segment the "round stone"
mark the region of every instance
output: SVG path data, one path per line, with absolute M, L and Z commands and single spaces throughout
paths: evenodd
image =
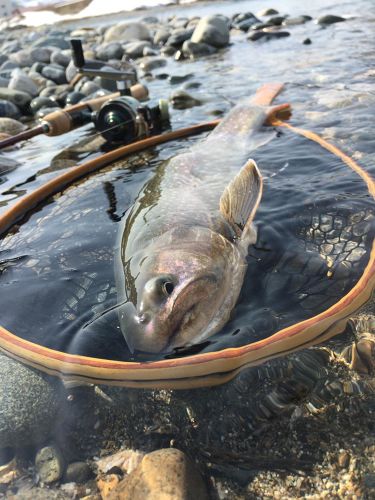
M 35 468 L 41 482 L 46 484 L 50 484 L 55 482 L 62 478 L 64 473 L 65 465 L 63 457 L 60 451 L 54 446 L 46 446 L 38 451 L 35 458 Z

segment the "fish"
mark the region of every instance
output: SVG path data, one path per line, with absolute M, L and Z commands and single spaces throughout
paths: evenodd
M 277 114 L 290 115 L 290 105 L 269 106 L 282 88 L 282 84 L 264 84 L 253 97 L 237 104 L 211 133 L 202 141 L 158 166 L 152 179 L 143 187 L 130 211 L 126 214 L 120 226 L 115 262 L 115 273 L 118 298 L 118 314 L 121 331 L 131 352 L 161 353 L 174 351 L 203 341 L 217 332 L 228 322 L 239 297 L 247 266 L 248 247 L 256 242 L 256 231 L 253 221 L 262 196 L 263 184 L 262 175 L 254 160 L 248 158 L 249 151 L 270 140 L 270 135 L 259 132 L 269 118 Z

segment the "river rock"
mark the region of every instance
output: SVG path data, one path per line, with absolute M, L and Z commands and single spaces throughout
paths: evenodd
M 31 78 L 27 75 L 20 69 L 15 69 L 12 73 L 12 77 L 9 83 L 8 88 L 26 93 L 33 97 L 39 94 L 38 88 Z
M 310 16 L 303 15 L 295 17 L 287 18 L 282 22 L 283 27 L 284 26 L 289 26 L 305 24 L 308 21 L 312 19 Z
M 270 17 L 267 22 L 272 25 L 275 26 L 281 26 L 282 24 L 287 18 L 286 16 L 272 16 L 274 17 Z
M 143 56 L 147 57 L 150 56 L 154 56 L 158 55 L 159 52 L 151 47 L 147 46 L 143 48 Z
M 71 60 L 71 59 L 70 55 L 66 54 L 63 52 L 59 50 L 54 50 L 51 54 L 50 58 L 50 62 L 56 64 L 57 64 L 65 68 L 66 68 Z
M 16 119 L 20 117 L 21 113 L 19 109 L 15 104 L 10 101 L 4 100 L 5 99 L 0 99 L 0 117 L 4 117 Z
M 8 56 L 5 54 L 0 54 L 0 65 L 1 65 L 8 60 Z
M 144 23 L 134 22 L 125 22 L 113 26 L 108 29 L 105 34 L 104 37 L 105 42 L 120 41 L 120 42 L 131 41 L 135 41 L 150 40 L 151 38 L 150 33 L 147 27 Z
M 98 47 L 96 50 L 96 55 L 99 60 L 107 61 L 111 59 L 121 59 L 123 55 L 124 51 L 124 50 L 122 46 L 119 42 L 110 42 L 112 43 L 107 43 Z
M 204 43 L 197 43 L 190 41 L 192 40 L 188 40 L 184 42 L 182 47 L 182 51 L 185 57 L 188 58 L 194 59 L 198 57 L 210 55 L 216 52 L 216 48 L 208 44 Z
M 139 466 L 113 489 L 108 496 L 108 500 L 143 500 L 147 498 L 150 500 L 154 499 L 173 500 L 208 500 L 208 495 L 207 490 L 202 478 L 191 459 L 179 450 L 170 448 L 155 451 L 146 455 Z
M 131 42 L 129 43 L 124 46 L 124 50 L 125 54 L 132 58 L 135 58 L 142 57 L 144 48 L 152 45 L 149 41 L 134 41 L 136 42 Z
M 56 102 L 51 99 L 47 97 L 40 96 L 33 99 L 30 104 L 30 108 L 33 114 L 37 113 L 40 109 L 48 107 L 50 108 L 56 106 Z
M 185 41 L 190 39 L 193 34 L 194 30 L 194 28 L 190 28 L 192 29 L 180 29 L 173 32 L 172 34 L 168 39 L 166 43 L 167 45 L 176 47 L 177 48 L 181 47 L 181 46 Z
M 195 106 L 199 106 L 202 104 L 201 101 L 192 96 L 188 93 L 183 90 L 179 89 L 172 93 L 169 99 L 174 109 L 187 109 Z
M 12 102 L 22 109 L 23 108 L 24 108 L 30 103 L 31 99 L 32 99 L 30 95 L 24 92 L 9 88 L 0 88 L 0 99 L 3 99 L 8 100 Z
M 342 22 L 346 21 L 346 19 L 342 17 L 334 15 L 326 15 L 319 17 L 317 20 L 317 24 L 324 25 L 328 25 L 333 24 L 338 22 Z
M 254 14 L 250 12 L 246 12 L 246 13 L 239 14 L 234 17 L 232 21 L 232 27 L 236 29 L 239 29 L 243 31 L 246 31 L 253 25 L 261 22 Z
M 0 70 L 2 72 L 6 70 L 11 70 L 19 68 L 19 65 L 13 61 L 9 60 L 7 61 L 6 61 L 1 65 Z
M 55 422 L 58 406 L 58 398 L 55 384 L 39 372 L 0 354 L 0 399 L 1 403 L 0 414 L 0 442 L 2 447 L 30 445 L 43 441 L 47 438 Z M 20 132 L 27 127 L 16 121 L 14 126 L 2 129 L 13 134 Z M 0 122 L 11 119 L 2 118 Z
M 21 46 L 18 40 L 11 40 L 7 42 L 4 42 L 1 48 L 2 52 L 8 54 L 9 54 L 20 51 L 21 50 Z
M 76 104 L 82 100 L 85 96 L 86 95 L 81 92 L 73 91 L 68 94 L 65 101 L 65 105 L 72 105 Z
M 275 31 L 271 32 L 261 31 L 254 31 L 246 38 L 251 41 L 256 41 L 261 39 L 265 41 L 267 41 L 275 39 L 282 38 L 290 36 L 290 33 L 285 31 Z
M 0 87 L 7 88 L 10 80 L 9 78 L 6 78 L 0 75 Z
M 60 110 L 60 107 L 59 107 L 56 102 L 55 105 L 51 107 L 47 107 L 39 109 L 35 115 L 35 117 L 39 119 L 43 119 L 48 115 L 56 111 Z
M 21 50 L 15 53 L 11 54 L 10 53 L 9 60 L 13 62 L 19 67 L 29 67 L 32 65 L 34 61 L 30 53 L 30 51 L 26 50 Z
M 99 85 L 91 81 L 88 81 L 84 83 L 80 89 L 81 94 L 82 93 L 86 96 L 88 96 L 101 89 Z
M 41 74 L 46 78 L 53 81 L 54 82 L 59 85 L 67 83 L 66 74 L 65 75 L 65 70 L 63 67 L 59 67 L 54 65 L 46 65 L 42 70 Z
M 165 28 L 161 28 L 156 31 L 156 32 L 153 39 L 153 43 L 156 45 L 163 45 L 167 41 L 171 34 L 171 31 Z
M 47 65 L 40 62 L 36 62 L 31 66 L 30 70 L 34 72 L 41 73 L 43 69 L 43 68 Z
M 141 60 L 139 66 L 144 72 L 149 72 L 159 68 L 165 67 L 167 64 L 167 59 L 163 57 L 148 57 Z
M 59 480 L 63 476 L 65 468 L 65 462 L 63 457 L 60 451 L 57 447 L 53 446 L 46 446 L 38 451 L 35 458 L 35 466 L 38 477 L 40 481 L 45 484 L 50 484 L 55 482 Z
M 35 84 L 37 85 L 39 92 L 46 87 L 49 80 L 45 78 L 40 74 L 36 72 L 30 70 L 28 76 L 32 79 Z
M 38 62 L 48 64 L 50 63 L 51 54 L 53 50 L 49 47 L 38 47 L 30 50 L 30 55 L 33 60 L 33 62 Z
M 62 36 L 60 37 L 54 36 L 48 35 L 50 36 L 46 36 L 42 37 L 35 42 L 33 44 L 34 47 L 56 47 L 62 50 L 69 49 L 70 49 L 70 45 L 68 41 Z
M 276 9 L 272 8 L 267 8 L 257 13 L 257 15 L 261 17 L 275 15 L 279 14 L 279 13 Z
M 160 55 L 165 56 L 167 57 L 172 56 L 177 52 L 177 49 L 175 47 L 171 46 L 165 46 L 160 49 Z
M 213 46 L 218 48 L 223 47 L 227 45 L 229 41 L 229 27 L 228 23 L 225 18 L 218 16 L 206 16 L 200 20 L 191 37 L 191 41 L 195 43 L 206 43 Z
M 73 462 L 68 465 L 63 478 L 64 482 L 70 482 L 77 483 L 81 484 L 86 482 L 93 477 L 93 472 L 90 467 L 86 462 Z

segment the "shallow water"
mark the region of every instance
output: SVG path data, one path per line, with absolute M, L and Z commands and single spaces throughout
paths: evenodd
M 314 144 L 289 132 L 283 132 L 271 142 L 252 153 L 266 179 L 264 195 L 256 219 L 259 229 L 258 243 L 249 253 L 249 265 L 242 293 L 232 321 L 208 343 L 199 346 L 199 350 L 212 350 L 246 343 L 267 336 L 284 327 L 322 311 L 348 292 L 358 279 L 368 258 L 368 249 L 373 237 L 373 203 L 362 180 L 335 157 Z M 117 300 L 113 272 L 113 254 L 119 221 L 161 161 L 185 150 L 200 138 L 194 138 L 165 145 L 131 159 L 121 161 L 79 182 L 35 212 L 11 235 L 4 239 L 0 247 L 1 317 L 3 326 L 30 340 L 71 353 L 132 360 L 119 330 L 116 315 L 110 313 Z M 218 54 L 195 62 L 169 62 L 167 67 L 154 73 L 182 74 L 193 73 L 191 80 L 202 84 L 195 92 L 204 104 L 189 110 L 172 112 L 172 128 L 208 120 L 229 110 L 233 101 L 252 95 L 260 84 L 266 81 L 285 81 L 287 87 L 277 102 L 290 101 L 294 110 L 293 123 L 318 132 L 354 156 L 370 173 L 374 173 L 374 139 L 370 120 L 375 110 L 375 98 L 371 72 L 374 17 L 371 13 L 372 1 L 356 2 L 356 18 L 323 29 L 312 23 L 288 28 L 291 37 L 266 43 L 248 42 L 243 34 L 231 36 L 232 45 Z M 2 177 L 0 207 L 2 211 L 18 198 L 55 175 L 98 153 L 80 145 L 95 134 L 90 126 L 57 138 L 36 138 L 9 155 L 22 165 Z M 347 2 L 328 2 L 321 0 L 305 11 L 296 0 L 285 3 L 285 11 L 292 15 L 307 14 L 314 16 L 331 12 L 340 15 L 354 14 L 352 4 Z M 214 12 L 231 13 L 258 10 L 265 2 L 232 2 L 186 7 L 186 14 Z M 152 97 L 167 97 L 174 88 L 165 80 L 157 78 L 147 83 Z M 312 45 L 302 45 L 302 40 L 311 37 Z M 110 23 L 110 17 L 100 22 Z

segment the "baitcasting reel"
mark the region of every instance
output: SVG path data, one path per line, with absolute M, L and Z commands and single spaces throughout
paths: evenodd
M 137 77 L 134 67 L 129 65 L 128 71 L 106 70 L 91 66 L 85 62 L 81 40 L 72 38 L 71 42 L 73 61 L 80 74 L 92 77 L 97 76 L 116 81 L 119 95 L 108 100 L 101 105 L 100 109 L 93 112 L 91 118 L 96 128 L 109 143 L 126 144 L 159 132 L 169 125 L 168 101 L 160 99 L 158 105 L 151 107 L 143 105 L 138 99 L 147 98 L 148 94 L 146 89 L 138 83 L 138 87 L 143 87 L 144 92 L 135 92 Z

